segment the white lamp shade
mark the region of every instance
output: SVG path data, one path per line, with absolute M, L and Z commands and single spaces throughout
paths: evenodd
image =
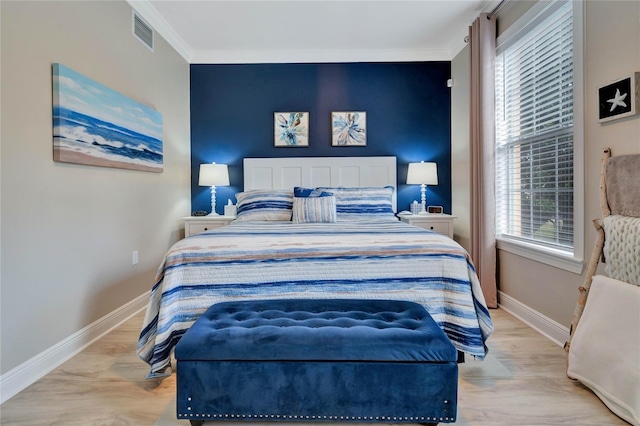
M 438 185 L 437 164 L 433 162 L 421 162 L 419 163 L 409 163 L 408 168 L 407 180 L 406 183 L 409 184 L 415 184 Z
M 229 186 L 229 178 L 228 169 L 227 165 L 221 164 L 201 164 L 199 171 L 199 186 Z

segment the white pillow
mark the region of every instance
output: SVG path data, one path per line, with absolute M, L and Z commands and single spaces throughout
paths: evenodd
M 333 196 L 313 196 L 311 197 L 294 197 L 292 220 L 295 223 L 332 223 L 337 221 L 336 212 L 336 198 Z

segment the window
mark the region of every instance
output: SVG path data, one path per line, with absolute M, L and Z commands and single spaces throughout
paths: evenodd
M 532 18 L 528 17 L 527 22 L 517 33 L 504 40 L 499 39 L 496 57 L 496 227 L 498 240 L 535 251 L 575 258 L 576 247 L 581 251 L 581 240 L 576 246 L 576 235 L 582 233 L 582 219 L 576 221 L 575 176 L 574 161 L 576 157 L 574 99 L 575 74 L 574 65 L 574 17 L 572 1 L 549 3 Z

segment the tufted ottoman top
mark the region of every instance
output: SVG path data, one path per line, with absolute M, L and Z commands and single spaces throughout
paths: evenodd
M 299 299 L 269 300 L 227 302 L 213 305 L 201 316 L 183 336 L 176 347 L 175 354 L 177 360 L 187 360 L 266 361 L 271 360 L 318 361 L 455 362 L 457 358 L 456 350 L 446 336 L 422 306 L 413 302 L 384 300 L 326 299 L 303 300 Z

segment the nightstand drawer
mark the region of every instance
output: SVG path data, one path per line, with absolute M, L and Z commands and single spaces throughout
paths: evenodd
M 227 225 L 227 222 L 211 222 L 209 223 L 188 223 L 186 233 L 188 235 L 192 235 Z
M 413 225 L 445 235 L 450 236 L 450 225 L 451 225 L 450 221 L 444 221 L 440 222 L 429 220 L 422 221 L 418 219 L 414 219 L 412 222 Z
M 409 215 L 404 214 L 399 216 L 400 220 L 411 225 L 416 226 L 453 238 L 453 222 L 454 216 L 447 214 L 431 214 Z
M 185 237 L 204 232 L 210 230 L 225 226 L 234 220 L 236 216 L 226 216 L 216 215 L 210 216 L 197 216 L 183 217 L 185 228 Z

